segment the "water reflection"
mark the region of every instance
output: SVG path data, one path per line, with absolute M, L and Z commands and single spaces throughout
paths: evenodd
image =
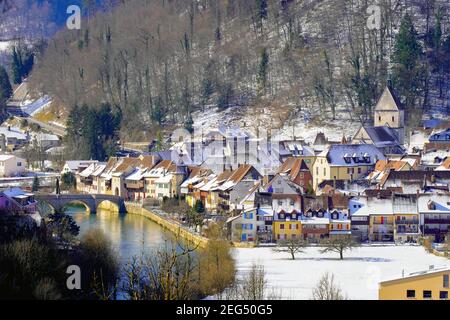
M 81 205 L 74 205 L 67 208 L 66 213 L 72 216 L 77 224 L 80 226 L 80 237 L 90 229 L 101 229 L 111 241 L 114 247 L 119 254 L 122 262 L 127 262 L 131 257 L 142 254 L 142 252 L 149 253 L 155 249 L 160 248 L 171 235 L 165 231 L 158 225 L 148 219 L 138 215 L 130 214 L 120 214 L 101 209 L 95 214 L 91 214 L 87 213 L 85 207 Z

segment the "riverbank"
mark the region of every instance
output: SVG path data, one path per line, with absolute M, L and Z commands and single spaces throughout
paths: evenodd
M 178 235 L 185 240 L 192 243 L 197 246 L 204 248 L 207 246 L 208 240 L 207 238 L 194 234 L 190 231 L 182 226 L 178 223 L 165 219 L 147 209 L 142 207 L 141 205 L 135 204 L 126 203 L 125 206 L 126 206 L 127 214 L 134 214 L 142 216 L 147 218 L 160 226 L 176 235 Z

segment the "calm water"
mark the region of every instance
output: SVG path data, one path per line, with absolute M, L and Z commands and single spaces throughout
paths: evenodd
M 155 249 L 162 247 L 171 235 L 165 231 L 158 225 L 148 219 L 138 215 L 130 214 L 121 214 L 99 209 L 96 214 L 90 214 L 86 212 L 84 206 L 74 206 L 67 208 L 66 213 L 72 216 L 76 222 L 80 227 L 80 237 L 90 229 L 101 229 L 111 241 L 114 247 L 118 253 L 122 262 L 128 262 L 133 256 L 142 255 L 143 249 L 145 253 L 150 253 Z

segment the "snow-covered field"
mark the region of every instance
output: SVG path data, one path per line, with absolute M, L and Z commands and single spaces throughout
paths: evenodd
M 283 253 L 276 253 L 270 248 L 243 248 L 235 249 L 235 255 L 239 277 L 246 273 L 253 263 L 264 265 L 269 288 L 273 288 L 283 299 L 304 300 L 310 299 L 312 291 L 323 274 L 327 272 L 334 274 L 336 281 L 348 299 L 367 300 L 378 300 L 378 282 L 385 280 L 402 276 L 402 270 L 407 275 L 413 272 L 427 270 L 431 264 L 436 267 L 450 265 L 450 260 L 427 253 L 421 246 L 395 246 L 363 246 L 345 254 L 343 262 L 338 259 L 338 254 L 321 254 L 318 247 L 309 248 L 303 253 L 298 254 L 295 260 L 289 260 L 289 254 Z

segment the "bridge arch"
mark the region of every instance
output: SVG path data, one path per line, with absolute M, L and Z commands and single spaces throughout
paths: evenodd
M 105 195 L 77 194 L 50 194 L 46 195 L 35 195 L 38 202 L 46 203 L 56 211 L 60 213 L 64 211 L 64 208 L 71 204 L 75 203 L 79 203 L 83 205 L 90 210 L 88 211 L 92 214 L 97 212 L 97 208 L 103 204 L 109 203 L 110 208 L 113 208 L 120 213 L 125 213 L 126 210 L 123 198 L 117 196 Z
M 75 200 L 68 202 L 61 207 L 61 212 L 65 212 L 69 206 L 74 205 L 80 205 L 84 206 L 87 212 L 88 213 L 90 214 L 92 210 L 92 209 L 87 203 L 82 200 Z
M 119 212 L 120 214 L 120 204 L 110 200 L 106 199 L 101 199 L 96 201 L 96 210 L 103 209 L 111 211 Z

